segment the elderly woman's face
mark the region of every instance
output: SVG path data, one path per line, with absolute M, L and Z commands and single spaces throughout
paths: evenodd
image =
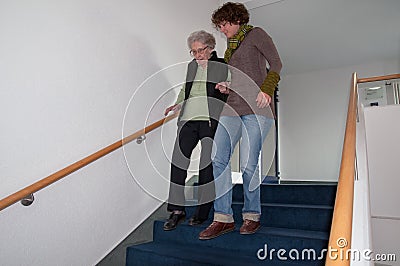
M 197 61 L 208 60 L 211 56 L 212 49 L 206 45 L 198 41 L 196 41 L 191 44 L 191 50 L 190 52 L 191 54 Z

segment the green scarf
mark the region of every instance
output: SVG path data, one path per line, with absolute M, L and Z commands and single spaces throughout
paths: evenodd
M 236 49 L 239 47 L 241 42 L 243 41 L 249 31 L 250 32 L 253 28 L 253 26 L 246 24 L 242 24 L 244 25 L 241 25 L 238 31 L 233 37 L 228 39 L 228 43 L 227 48 L 225 52 L 224 57 L 225 61 L 228 63 Z

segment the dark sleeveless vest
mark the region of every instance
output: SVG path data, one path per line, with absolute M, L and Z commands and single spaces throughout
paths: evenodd
M 226 81 L 228 74 L 228 66 L 225 62 L 223 58 L 218 58 L 216 52 L 212 51 L 211 57 L 208 61 L 207 66 L 207 76 L 206 87 L 208 103 L 209 116 L 211 119 L 212 128 L 216 129 L 219 117 L 225 102 L 227 101 L 228 94 L 222 94 L 219 90 L 215 89 L 215 85 L 220 82 Z M 197 72 L 198 64 L 194 58 L 188 65 L 185 88 L 185 100 L 182 107 L 178 121 L 180 121 L 184 110 L 186 100 L 189 98 L 190 92 Z

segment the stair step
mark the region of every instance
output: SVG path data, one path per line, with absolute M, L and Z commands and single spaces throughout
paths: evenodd
M 261 184 L 260 188 L 261 190 L 261 202 L 264 203 L 308 204 L 327 205 L 332 205 L 333 207 L 336 193 L 336 185 L 328 184 Z M 243 186 L 240 184 L 236 184 L 233 189 L 233 201 L 243 202 Z
M 299 265 L 316 266 L 323 265 L 323 260 L 309 261 L 298 261 L 280 260 L 275 256 L 272 261 L 268 258 L 265 260 L 261 260 L 257 258 L 257 254 L 253 254 L 250 256 L 245 256 L 232 252 L 231 250 L 211 247 L 199 247 L 195 245 L 186 244 L 180 245 L 171 245 L 167 243 L 161 243 L 152 242 L 134 246 L 132 246 L 127 249 L 127 266 L 140 265 L 165 266 L 165 265 L 186 266 L 214 265 L 223 266 L 227 265 L 231 266 L 254 265 L 261 265 L 272 264 L 278 266 L 301 266 Z
M 199 233 L 207 227 L 210 223 L 205 223 L 199 226 L 189 226 L 186 222 L 179 225 L 174 231 L 163 231 L 163 221 L 156 221 L 154 225 L 154 238 L 159 242 L 163 242 L 173 244 L 183 244 L 188 243 L 193 244 L 199 247 L 205 247 L 226 248 L 236 253 L 246 255 L 256 254 L 256 252 L 266 244 L 271 248 L 279 249 L 284 248 L 288 250 L 295 248 L 302 249 L 312 249 L 319 251 L 324 247 L 328 245 L 328 233 L 325 232 L 287 229 L 281 228 L 262 227 L 255 234 L 249 235 L 240 235 L 239 230 L 241 224 L 236 224 L 235 231 L 231 232 L 210 240 L 198 240 Z
M 263 226 L 272 227 L 277 227 L 293 229 L 319 231 L 329 231 L 334 207 L 325 205 L 290 204 L 272 203 L 262 203 L 261 206 L 262 213 L 260 222 Z M 240 223 L 242 220 L 242 214 L 243 202 L 233 202 L 232 207 L 234 215 L 233 217 L 236 222 Z M 186 208 L 187 218 L 192 217 L 196 207 L 190 206 Z M 213 220 L 213 210 L 209 216 L 208 222 Z
M 314 184 L 261 184 L 261 206 L 262 210 L 261 221 L 262 227 L 253 235 L 240 235 L 239 230 L 242 223 L 243 193 L 243 185 L 236 185 L 233 189 L 233 201 L 232 206 L 236 228 L 231 232 L 210 240 L 199 240 L 197 235 L 213 221 L 213 211 L 209 214 L 209 219 L 203 224 L 199 226 L 188 226 L 187 219 L 192 216 L 195 211 L 196 200 L 188 201 L 188 208 L 186 206 L 187 220 L 171 231 L 163 231 L 164 221 L 155 221 L 153 229 L 154 242 L 128 247 L 126 265 L 217 265 L 238 265 L 315 266 L 324 265 L 324 259 L 318 259 L 322 250 L 327 247 L 336 189 L 336 185 Z M 278 259 L 278 249 L 286 253 L 279 253 L 288 260 Z M 265 255 L 265 249 L 268 256 L 263 259 L 259 259 L 256 254 Z M 289 258 L 298 255 L 301 259 L 293 259 Z M 306 260 L 301 260 L 302 255 L 306 255 Z M 314 254 L 317 259 L 313 258 Z
M 325 205 L 307 205 L 285 204 L 266 204 L 264 203 L 260 205 L 262 214 L 260 220 L 262 225 L 270 227 L 279 227 L 303 230 L 322 231 L 329 231 L 333 212 L 333 208 Z M 235 202 L 232 205 L 235 221 L 242 221 L 242 213 L 243 203 Z

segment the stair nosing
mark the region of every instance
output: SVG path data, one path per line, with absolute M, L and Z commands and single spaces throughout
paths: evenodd
M 261 203 L 261 206 L 265 206 L 282 207 L 304 208 L 317 209 L 325 209 L 329 210 L 333 209 L 333 206 L 325 204 L 305 204 L 287 203 L 281 203 L 273 202 L 270 202 L 266 203 Z M 232 204 L 241 205 L 243 205 L 243 202 L 237 201 L 233 201 Z
M 298 229 L 281 227 L 261 226 L 261 229 L 256 232 L 255 234 L 265 235 L 269 235 L 287 237 L 303 239 L 322 240 L 328 240 L 329 236 L 329 232 L 325 231 L 311 230 Z M 209 223 L 205 223 L 195 227 L 205 229 L 212 221 Z M 233 232 L 238 233 L 241 223 L 237 223 L 239 224 L 235 224 L 235 228 Z M 193 227 L 185 223 L 183 223 L 178 226 Z M 158 220 L 154 222 L 160 223 L 160 227 L 165 221 Z M 311 234 L 313 233 L 317 234 L 313 236 L 306 234 Z M 302 235 L 296 235 L 295 233 L 304 234 Z

